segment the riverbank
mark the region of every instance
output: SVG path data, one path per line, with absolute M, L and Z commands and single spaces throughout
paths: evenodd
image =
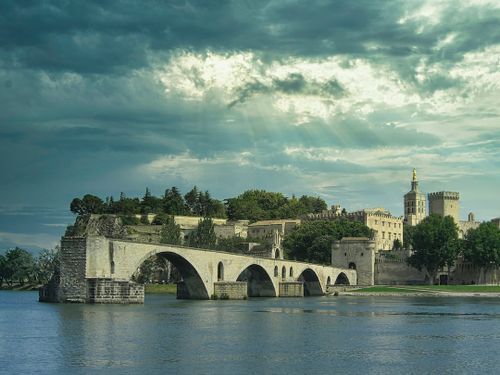
M 485 297 L 500 298 L 500 285 L 425 285 L 411 286 L 399 286 L 377 286 L 367 287 L 338 292 L 338 295 L 347 296 L 418 296 L 429 297 L 434 296 L 443 297 Z
M 43 285 L 33 284 L 28 284 L 20 285 L 16 284 L 11 286 L 5 285 L 3 285 L 0 289 L 0 290 L 5 291 L 37 291 Z

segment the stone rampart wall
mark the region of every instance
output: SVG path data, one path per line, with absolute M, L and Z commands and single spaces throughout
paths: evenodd
M 422 272 L 406 264 L 406 262 L 396 261 L 392 262 L 385 259 L 383 262 L 377 261 L 375 264 L 375 269 L 374 280 L 376 285 L 392 285 L 415 284 L 421 284 L 425 283 L 425 272 Z

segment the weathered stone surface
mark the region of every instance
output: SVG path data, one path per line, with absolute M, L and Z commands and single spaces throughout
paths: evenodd
M 247 292 L 247 282 L 236 281 L 232 282 L 224 281 L 214 282 L 214 293 L 212 297 L 214 299 L 245 299 L 248 297 Z
M 65 235 L 67 237 L 99 236 L 104 236 L 110 238 L 126 238 L 127 234 L 125 226 L 123 226 L 120 218 L 114 215 L 98 215 L 94 214 L 92 215 L 82 215 L 78 216 L 73 226 L 69 227 Z
M 291 281 L 289 282 L 280 282 L 279 285 L 279 296 L 282 297 L 303 297 L 304 295 L 304 283 L 300 281 Z
M 375 250 L 375 241 L 367 238 L 360 237 L 358 238 L 354 237 L 352 238 L 344 238 L 340 241 L 335 241 L 332 247 L 332 263 L 335 267 L 356 269 L 357 273 L 357 285 L 374 285 Z
M 61 244 L 61 277 L 56 295 L 59 302 L 130 303 L 141 303 L 141 289 L 130 283 L 130 279 L 144 261 L 150 257 L 160 253 L 174 265 L 182 276 L 183 282 L 178 284 L 178 298 L 201 299 L 208 299 L 215 294 L 226 294 L 231 298 L 243 298 L 245 294 L 243 285 L 247 285 L 246 296 L 279 296 L 280 283 L 298 282 L 303 284 L 303 294 L 295 290 L 282 289 L 284 294 L 304 295 L 322 295 L 326 290 L 326 284 L 336 280 L 341 276 L 351 284 L 356 284 L 356 271 L 334 267 L 280 259 L 266 258 L 173 245 L 142 243 L 87 234 L 85 237 L 63 237 Z M 46 292 L 42 296 L 51 294 Z
M 133 283 L 129 281 L 123 281 L 108 279 L 102 279 L 97 278 L 93 279 L 87 279 L 87 303 L 137 303 L 141 304 L 144 303 L 144 285 Z

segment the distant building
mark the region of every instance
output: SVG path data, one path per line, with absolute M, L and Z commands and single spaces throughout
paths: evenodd
M 420 192 L 419 190 L 417 177 L 415 168 L 413 170 L 413 174 L 411 184 L 411 190 L 404 195 L 404 224 L 406 225 L 413 226 L 419 224 L 426 216 L 426 198 L 425 193 Z
M 347 219 L 358 221 L 364 224 L 374 232 L 375 247 L 375 251 L 384 250 L 392 250 L 394 245 L 394 241 L 398 240 L 403 244 L 403 217 L 396 217 L 391 215 L 391 213 L 383 208 L 374 208 L 370 209 L 365 209 L 347 214 Z
M 482 223 L 480 222 L 475 220 L 475 216 L 472 212 L 468 214 L 468 219 L 469 220 L 465 221 L 460 220 L 458 224 L 459 230 L 459 238 L 464 238 L 465 234 L 471 229 L 476 229 Z
M 274 258 L 283 259 L 283 254 L 282 241 L 284 237 L 288 233 L 301 223 L 301 219 L 279 219 L 275 220 L 269 220 L 259 221 L 248 225 L 248 237 L 252 239 L 266 239 L 272 242 L 271 252 L 270 256 Z
M 499 218 L 495 218 L 490 221 L 495 224 L 499 229 L 500 227 L 500 216 Z

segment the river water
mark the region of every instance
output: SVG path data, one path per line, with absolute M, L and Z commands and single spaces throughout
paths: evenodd
M 2 291 L 0 295 L 0 373 L 11 374 L 47 373 L 52 374 L 78 374 L 107 373 L 118 374 L 141 373 L 149 375 L 158 373 L 177 374 L 357 374 L 368 373 L 441 374 L 500 373 L 500 301 L 494 298 L 380 297 L 320 297 L 285 299 L 273 298 L 251 299 L 247 301 L 188 301 L 165 295 L 147 295 L 145 305 L 112 305 L 46 304 L 37 302 L 37 293 Z

